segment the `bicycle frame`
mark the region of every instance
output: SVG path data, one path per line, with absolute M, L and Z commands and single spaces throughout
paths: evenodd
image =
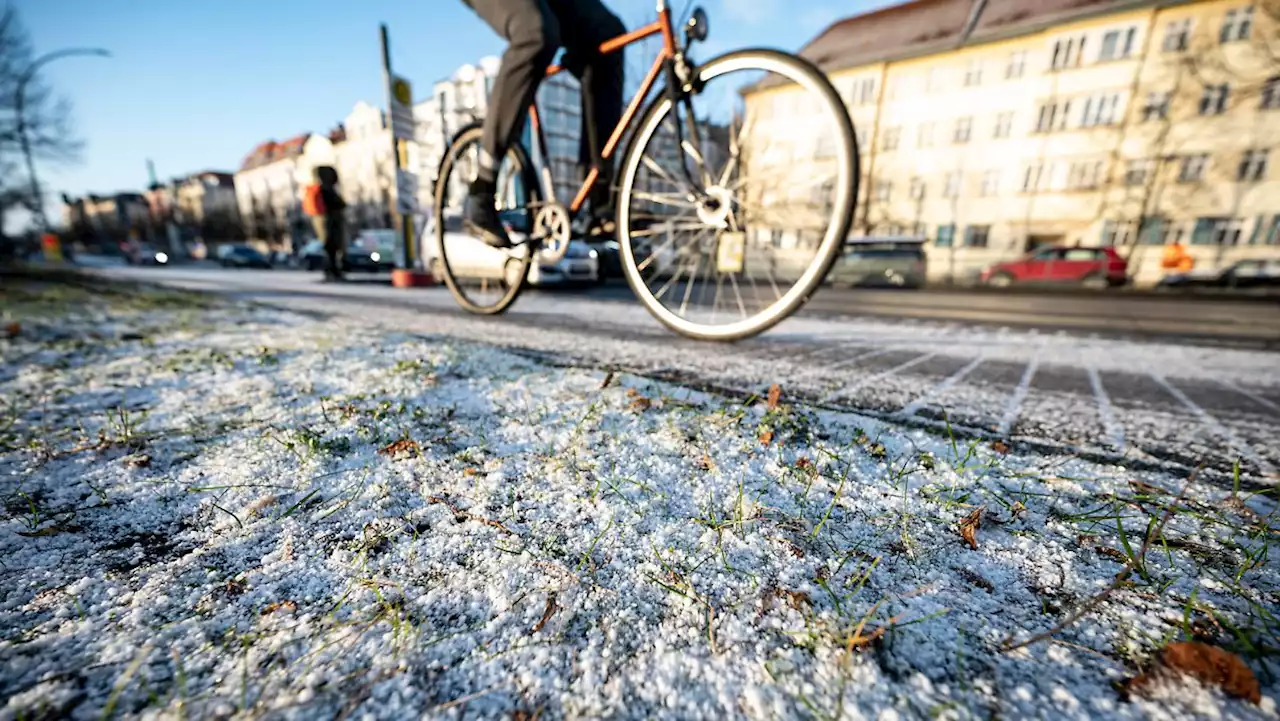
M 601 152 L 601 158 L 607 160 L 615 153 L 624 133 L 632 122 L 641 105 L 652 89 L 660 71 L 680 53 L 672 23 L 670 10 L 665 0 L 659 0 L 657 7 L 659 19 L 647 25 L 602 43 L 598 52 L 605 54 L 621 51 L 629 45 L 658 34 L 663 36 L 663 45 L 636 94 L 632 96 L 619 122 L 612 131 Z M 546 140 L 535 101 L 529 109 L 531 127 L 538 144 L 538 154 L 542 165 L 541 174 L 544 196 L 549 199 L 554 198 L 554 179 L 547 163 L 548 154 Z M 571 219 L 576 216 L 599 179 L 599 167 L 593 164 L 569 208 Z M 545 72 L 548 78 L 565 71 L 563 66 L 553 65 Z

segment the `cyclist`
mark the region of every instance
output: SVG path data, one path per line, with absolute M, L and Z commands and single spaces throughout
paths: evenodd
M 599 0 L 463 0 L 473 11 L 508 42 L 490 97 L 484 125 L 478 177 L 471 187 L 464 217 L 464 227 L 491 246 L 505 248 L 512 244 L 498 216 L 495 199 L 497 169 L 509 146 L 522 133 L 526 115 L 542 79 L 561 45 L 567 48 L 563 64 L 580 82 L 582 87 L 582 121 L 579 156 L 580 171 L 584 173 L 593 165 L 601 171 L 589 201 L 593 217 L 589 233 L 609 232 L 612 176 L 600 155 L 607 136 L 621 119 L 624 70 L 622 52 L 601 55 L 599 45 L 626 32 L 623 23 Z

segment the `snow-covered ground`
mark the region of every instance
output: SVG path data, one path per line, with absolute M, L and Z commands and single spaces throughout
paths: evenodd
M 0 292 L 18 335 L 0 343 L 0 498 L 0 695 L 4 718 L 67 717 L 498 718 L 622 717 L 737 718 L 1275 718 L 1280 568 L 1268 548 L 1277 535 L 1275 491 L 1224 488 L 1189 476 L 1100 465 L 1072 454 L 1038 454 L 802 403 L 787 385 L 770 401 L 768 369 L 744 377 L 752 349 L 713 351 L 698 362 L 714 378 L 717 359 L 760 398 L 718 395 L 587 365 L 560 366 L 455 335 L 409 334 L 358 322 L 158 293 L 91 296 L 72 288 L 7 285 Z M 1238 653 L 1262 685 L 1257 705 L 1190 681 L 1168 679 L 1129 698 L 1116 690 L 1170 641 L 1200 640 Z M 916 410 L 948 402 L 963 386 L 940 383 Z M 906 332 L 900 340 L 917 355 L 884 363 L 897 368 L 924 353 Z M 1125 408 L 1112 407 L 1113 427 L 1132 428 Z M 857 390 L 814 379 L 836 397 Z M 672 343 L 662 351 L 690 355 L 690 347 Z

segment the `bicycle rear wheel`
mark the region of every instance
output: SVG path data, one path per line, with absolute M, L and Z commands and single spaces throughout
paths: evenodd
M 699 67 L 690 100 L 675 105 L 664 92 L 650 105 L 635 131 L 619 176 L 618 228 L 624 274 L 641 303 L 663 324 L 680 334 L 697 339 L 731 341 L 760 334 L 797 311 L 821 283 L 839 255 L 852 222 L 859 177 L 858 151 L 851 121 L 841 99 L 824 74 L 803 58 L 762 49 L 738 51 L 714 59 Z M 721 96 L 742 103 L 728 111 L 705 108 Z
M 497 199 L 501 216 L 509 228 L 515 247 L 508 249 L 495 249 L 463 231 L 462 214 L 469 188 L 479 170 L 479 155 L 482 130 L 478 123 L 461 130 L 444 155 L 437 181 L 433 215 L 435 243 L 431 270 L 443 280 L 458 304 L 469 312 L 486 315 L 500 314 L 512 305 L 525 287 L 537 244 L 527 240 L 533 224 L 530 206 L 540 201 L 540 191 L 527 154 L 522 146 L 514 144 L 510 147 L 497 174 Z

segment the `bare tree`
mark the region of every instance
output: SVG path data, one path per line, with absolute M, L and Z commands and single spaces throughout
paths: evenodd
M 7 211 L 20 206 L 30 208 L 35 203 L 29 192 L 29 179 L 19 172 L 23 129 L 33 158 L 44 162 L 69 163 L 79 159 L 83 144 L 74 137 L 71 124 L 71 105 L 65 98 L 57 98 L 50 87 L 34 74 L 34 52 L 27 32 L 13 6 L 6 6 L 0 14 L 0 223 Z M 22 111 L 21 127 L 18 120 L 20 107 Z

